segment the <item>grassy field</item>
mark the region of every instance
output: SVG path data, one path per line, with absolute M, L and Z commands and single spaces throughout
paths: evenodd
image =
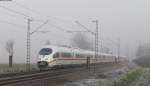
M 139 78 L 142 74 L 143 72 L 143 70 L 141 69 L 136 69 L 132 71 L 131 71 L 124 75 L 120 78 L 112 83 L 112 86 L 135 86 L 136 83 L 135 83 Z
M 133 83 L 135 83 L 134 86 L 150 86 L 150 68 L 144 68 L 142 73 L 138 79 L 138 80 Z
M 21 72 L 25 72 L 26 70 L 26 64 L 13 64 L 13 67 L 11 69 L 8 64 L 0 64 L 0 74 L 8 73 Z M 31 64 L 31 71 L 39 70 L 38 69 L 36 64 Z

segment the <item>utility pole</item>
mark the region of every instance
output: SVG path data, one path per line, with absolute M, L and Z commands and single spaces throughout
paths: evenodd
M 98 51 L 99 46 L 98 48 L 99 44 L 97 43 L 99 43 L 98 38 L 98 27 L 99 29 L 98 24 L 98 20 L 93 20 L 95 21 L 91 21 L 96 24 L 96 28 L 95 32 L 90 31 L 90 30 L 83 25 L 77 21 L 76 22 L 76 23 L 85 29 L 85 30 L 93 35 L 94 35 L 95 39 L 95 54 L 94 57 L 95 55 L 94 59 L 94 63 L 96 63 L 98 56 L 99 49 Z M 94 75 L 96 72 L 96 64 L 94 64 Z
M 91 21 L 94 22 L 96 24 L 95 37 L 95 56 L 94 63 L 96 63 L 98 57 L 98 50 L 99 52 L 98 47 L 99 49 L 98 44 L 99 46 L 98 41 L 98 20 L 94 20 L 96 21 Z M 96 64 L 94 66 L 94 73 L 96 73 Z
M 26 71 L 30 71 L 30 29 L 31 19 L 28 18 L 27 21 L 27 60 L 26 67 Z
M 32 21 L 29 17 L 27 20 L 27 58 L 26 67 L 26 71 L 30 72 L 31 67 L 30 62 L 30 58 L 31 54 L 30 49 L 31 43 L 30 45 L 31 41 L 30 38 L 31 40 L 31 35 L 32 35 L 36 32 L 44 32 L 42 31 L 38 31 L 42 26 L 48 23 L 48 20 L 35 29 L 32 33 L 31 30 L 31 21 Z M 50 31 L 45 31 L 48 32 Z
M 119 62 L 120 52 L 120 38 L 118 38 L 118 60 Z

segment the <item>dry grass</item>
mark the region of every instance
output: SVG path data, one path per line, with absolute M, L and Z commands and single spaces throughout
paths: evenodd
M 23 72 L 27 71 L 26 70 L 26 64 L 14 64 L 12 68 L 10 68 L 8 64 L 0 64 L 0 74 L 9 73 Z M 31 71 L 33 71 L 38 70 L 38 69 L 36 65 L 37 64 L 31 64 Z

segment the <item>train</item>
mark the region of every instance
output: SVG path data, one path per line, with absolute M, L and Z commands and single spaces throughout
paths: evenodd
M 76 48 L 63 46 L 49 45 L 45 45 L 47 46 L 43 46 L 40 50 L 38 54 L 38 59 L 37 64 L 39 69 L 42 70 L 48 70 L 52 68 L 56 68 L 60 67 L 58 68 L 65 67 L 70 67 L 89 64 L 95 64 L 104 63 L 108 63 L 124 61 L 127 59 L 124 57 L 120 57 L 122 56 L 118 57 L 116 56 L 111 54 L 101 53 L 100 52 L 96 54 L 96 55 L 95 57 L 95 53 L 96 52 L 87 50 Z

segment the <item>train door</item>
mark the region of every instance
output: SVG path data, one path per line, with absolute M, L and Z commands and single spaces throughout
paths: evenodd
M 90 57 L 88 56 L 86 62 L 88 68 L 90 65 Z

